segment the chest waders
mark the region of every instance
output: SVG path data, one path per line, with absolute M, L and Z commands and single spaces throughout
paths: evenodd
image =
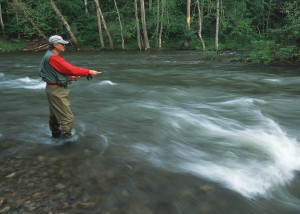
M 56 85 L 47 85 L 46 87 L 46 91 L 49 105 L 50 115 L 49 124 L 51 132 L 53 137 L 58 137 L 61 135 L 60 134 L 65 138 L 71 137 L 71 131 L 73 126 L 74 118 L 73 114 L 70 107 L 71 106 L 70 102 L 69 89 L 66 87 L 64 87 Z

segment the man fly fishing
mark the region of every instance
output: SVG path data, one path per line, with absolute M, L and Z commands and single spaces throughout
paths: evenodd
M 71 132 L 73 127 L 74 117 L 70 107 L 70 101 L 68 85 L 71 84 L 71 81 L 75 81 L 81 76 L 86 76 L 90 78 L 92 76 L 100 75 L 102 72 L 74 66 L 69 63 L 60 56 L 60 53 L 65 51 L 65 47 L 69 42 L 65 40 L 59 35 L 54 35 L 49 38 L 49 47 L 42 60 L 39 66 L 39 73 L 45 83 L 46 81 L 46 93 L 47 95 L 50 113 L 49 123 L 50 129 L 52 133 L 52 137 L 57 138 L 61 137 L 61 136 L 65 139 L 69 139 L 73 136 Z

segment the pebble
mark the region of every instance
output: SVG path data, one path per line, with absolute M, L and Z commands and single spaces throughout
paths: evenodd
M 6 176 L 7 178 L 11 178 L 15 176 L 17 174 L 14 172 Z
M 0 197 L 0 207 L 2 207 L 6 201 L 7 199 L 4 197 Z
M 65 185 L 61 183 L 58 184 L 54 186 L 58 189 L 64 189 L 65 187 Z
M 122 196 L 126 198 L 128 198 L 130 196 L 127 190 L 123 190 L 125 191 L 122 191 Z
M 37 160 L 41 162 L 46 160 L 46 157 L 41 155 L 40 154 L 37 158 Z
M 25 207 L 30 211 L 32 211 L 36 209 L 36 204 L 34 202 L 30 201 L 26 201 L 24 204 Z
M 81 202 L 77 204 L 79 205 L 77 206 L 84 208 L 95 206 L 97 204 L 94 202 Z
M 203 185 L 199 187 L 200 190 L 205 192 L 207 192 L 205 193 L 210 192 L 214 190 L 214 187 L 210 185 Z
M 35 198 L 40 198 L 42 194 L 40 193 L 42 192 L 36 192 L 32 195 L 33 197 L 33 198 L 37 199 Z
M 0 210 L 0 213 L 5 213 L 9 211 L 10 211 L 11 207 L 9 206 L 5 206 L 4 208 Z

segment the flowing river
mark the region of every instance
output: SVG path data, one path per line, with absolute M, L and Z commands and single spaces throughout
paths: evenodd
M 75 179 L 87 201 L 94 200 L 92 211 L 83 213 L 173 213 L 193 214 L 201 213 L 292 214 L 300 213 L 300 68 L 289 68 L 218 62 L 201 60 L 200 53 L 195 51 L 151 52 L 68 52 L 63 54 L 64 58 L 75 65 L 103 71 L 102 75 L 94 78 L 89 82 L 84 76 L 70 86 L 72 107 L 75 118 L 74 133 L 77 138 L 76 142 L 66 147 L 62 146 L 59 140 L 52 140 L 48 126 L 48 107 L 45 91 L 45 85 L 38 76 L 37 67 L 44 53 L 8 53 L 0 54 L 0 144 L 9 144 L 0 150 L 0 160 L 21 154 L 46 161 L 51 158 L 57 158 L 64 168 L 72 172 L 69 180 Z M 39 180 L 31 185 L 38 188 Z

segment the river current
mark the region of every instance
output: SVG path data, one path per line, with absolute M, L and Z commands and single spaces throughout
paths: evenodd
M 84 76 L 70 86 L 72 107 L 75 118 L 74 133 L 77 139 L 69 153 L 61 152 L 58 148 L 60 142 L 51 138 L 48 126 L 48 107 L 45 92 L 45 84 L 38 75 L 37 66 L 44 53 L 10 53 L 0 54 L 0 142 L 10 141 L 19 142 L 18 146 L 0 152 L 0 156 L 13 155 L 28 145 L 34 145 L 34 150 L 41 153 L 49 153 L 53 156 L 63 156 L 66 167 L 72 168 L 84 185 L 89 185 L 92 191 L 93 181 L 112 172 L 120 171 L 123 183 L 113 187 L 108 201 L 112 201 L 116 192 L 125 187 L 136 199 L 128 202 L 134 207 L 146 205 L 151 211 L 151 204 L 169 204 L 173 213 L 292 213 L 300 213 L 300 87 L 300 68 L 292 68 L 232 63 L 226 63 L 202 60 L 199 53 L 195 51 L 151 52 L 80 52 L 76 53 L 69 51 L 62 56 L 74 65 L 102 71 L 102 75 L 94 78 L 89 82 Z M 138 175 L 131 172 L 133 165 L 145 173 L 143 179 L 150 183 L 147 188 L 139 188 L 136 182 Z M 45 145 L 50 146 L 47 150 L 41 148 Z

